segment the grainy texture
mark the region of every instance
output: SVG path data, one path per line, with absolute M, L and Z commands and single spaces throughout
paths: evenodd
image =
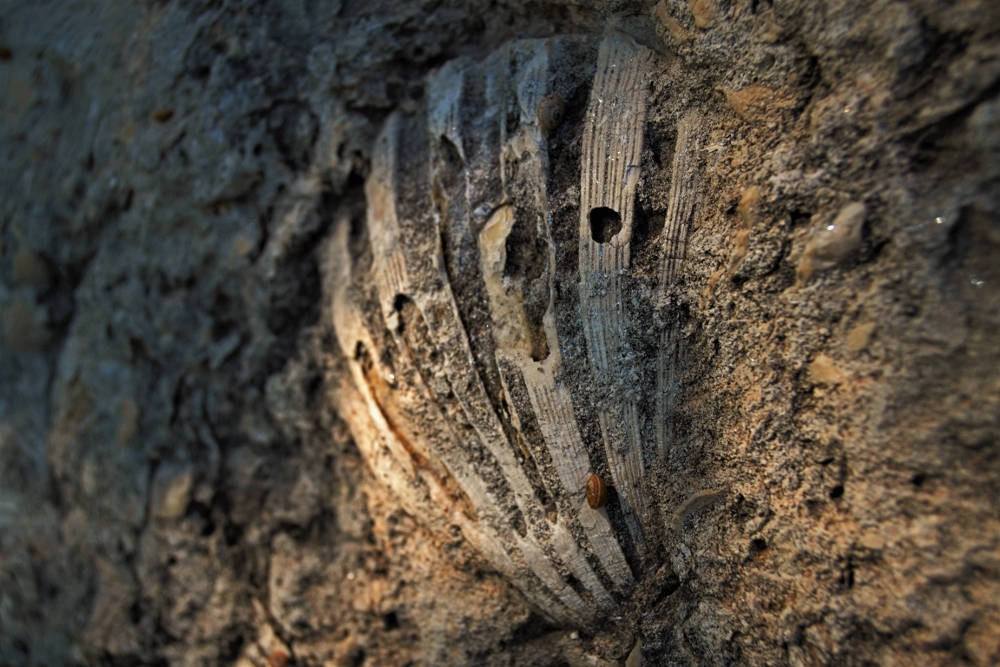
M 165 1 L 126 3 L 7 2 L 0 25 L 0 515 L 0 664 L 14 664 L 321 664 L 636 664 L 1000 663 L 1000 225 L 1000 6 L 993 2 L 715 0 L 642 2 Z M 607 482 L 607 505 L 594 511 L 585 500 L 591 472 Z M 561 115 L 541 103 L 551 93 L 562 99 Z

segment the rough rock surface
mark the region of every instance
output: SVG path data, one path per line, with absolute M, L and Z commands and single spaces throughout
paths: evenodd
M 997 663 L 1000 659 L 1000 225 L 1000 7 L 996 2 L 716 0 L 637 2 L 167 1 L 130 3 L 8 2 L 0 22 L 2 200 L 0 204 L 0 664 L 614 664 L 627 658 L 653 664 Z M 518 39 L 570 36 L 593 49 L 610 33 L 623 35 L 651 53 L 626 298 L 656 286 L 657 247 L 673 229 L 672 191 L 691 209 L 683 257 L 669 301 L 676 356 L 667 393 L 657 391 L 658 322 L 635 320 L 639 377 L 610 373 L 591 398 L 633 392 L 649 435 L 670 440 L 651 462 L 643 497 L 655 511 L 650 552 L 628 558 L 637 582 L 594 627 L 576 627 L 546 613 L 457 528 L 451 529 L 381 480 L 344 408 L 354 358 L 344 354 L 333 305 L 344 267 L 333 250 L 339 233 L 357 258 L 369 251 L 370 184 L 377 139 L 391 117 L 425 118 L 431 82 L 460 58 L 479 64 Z M 576 272 L 576 240 L 582 136 L 593 70 L 567 71 L 551 70 L 583 83 L 549 132 L 548 187 L 563 214 L 552 217 L 557 266 Z M 583 345 L 563 353 L 571 370 L 590 373 Z M 455 257 L 456 267 L 478 266 L 479 256 Z M 630 527 L 624 518 L 613 525 L 624 543 Z M 538 300 L 525 288 L 526 318 Z M 659 399 L 670 417 L 654 423 Z M 698 175 L 682 184 L 685 163 Z

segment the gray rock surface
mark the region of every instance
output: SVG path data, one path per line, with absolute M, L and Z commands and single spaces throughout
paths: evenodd
M 1000 659 L 1000 338 L 1000 6 L 990 0 L 834 2 L 768 0 L 625 2 L 166 1 L 128 3 L 6 2 L 0 23 L 0 175 L 0 664 L 618 664 L 822 664 L 831 663 L 996 664 Z M 342 410 L 350 378 L 332 312 L 339 267 L 329 248 L 342 230 L 360 257 L 368 246 L 365 190 L 377 137 L 390 113 L 424 114 L 429 80 L 459 57 L 480 63 L 515 39 L 574 35 L 594 48 L 612 30 L 653 52 L 635 211 L 646 227 L 633 237 L 633 285 L 655 287 L 653 246 L 668 231 L 676 148 L 685 116 L 699 119 L 690 143 L 698 170 L 684 262 L 672 298 L 678 356 L 669 396 L 670 448 L 651 462 L 644 494 L 656 513 L 655 549 L 632 563 L 637 584 L 594 629 L 550 619 L 459 531 L 418 510 L 378 477 Z M 550 135 L 549 178 L 575 229 L 585 88 Z M 657 402 L 650 382 L 630 382 L 640 401 Z M 655 376 L 655 348 L 643 349 L 637 362 Z M 563 356 L 586 363 L 583 348 Z

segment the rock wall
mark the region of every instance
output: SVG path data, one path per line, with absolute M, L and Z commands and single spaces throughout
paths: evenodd
M 638 664 L 997 663 L 1000 659 L 1000 342 L 1000 35 L 997 3 L 724 1 L 598 2 L 168 2 L 7 4 L 0 22 L 3 190 L 0 206 L 0 664 Z M 592 511 L 584 500 L 591 472 L 607 482 L 607 505 Z M 387 237 L 387 219 L 410 236 Z

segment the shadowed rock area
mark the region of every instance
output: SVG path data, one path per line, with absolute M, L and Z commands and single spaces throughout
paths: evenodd
M 718 0 L 496 2 L 372 0 L 50 2 L 7 3 L 0 15 L 0 573 L 0 665 L 377 665 L 998 664 L 1000 649 L 1000 9 L 997 2 Z

